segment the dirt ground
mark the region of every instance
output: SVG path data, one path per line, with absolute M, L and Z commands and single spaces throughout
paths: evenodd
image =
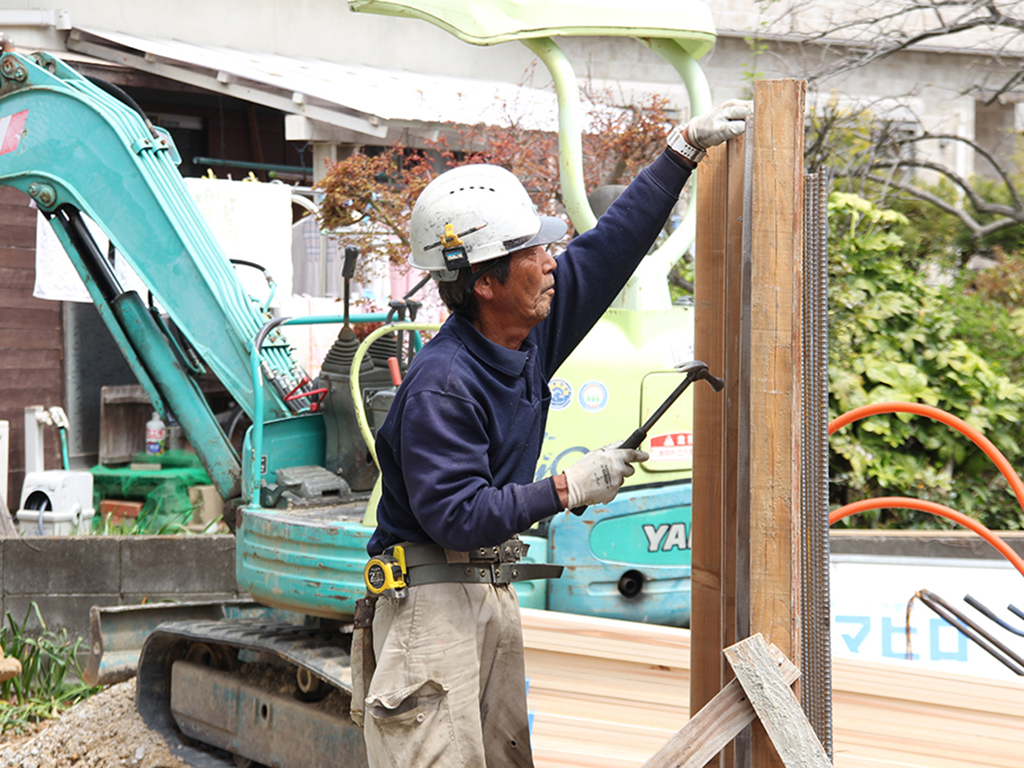
M 27 736 L 0 736 L 0 768 L 187 768 L 186 764 L 173 756 L 160 736 L 148 730 L 137 713 L 135 705 L 135 679 L 109 687 L 70 709 L 58 719 L 45 722 L 38 731 Z

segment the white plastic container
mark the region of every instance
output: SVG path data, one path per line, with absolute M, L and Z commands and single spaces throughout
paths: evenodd
M 20 507 L 15 517 L 16 526 L 22 535 L 68 535 L 89 533 L 95 511 L 92 505 L 93 485 L 93 475 L 86 471 L 49 470 L 29 473 L 26 477 L 23 487 Z
M 165 452 L 167 431 L 166 426 L 156 411 L 154 411 L 151 419 L 146 424 L 146 434 L 145 438 L 146 446 L 146 453 L 150 456 L 157 456 L 161 455 Z

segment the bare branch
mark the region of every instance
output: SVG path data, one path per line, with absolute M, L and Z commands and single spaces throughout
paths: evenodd
M 813 3 L 794 1 L 772 7 L 772 17 L 755 37 L 764 40 L 781 37 L 791 41 L 794 35 L 802 40 L 802 46 L 815 45 L 836 61 L 814 72 L 805 73 L 805 77 L 812 81 L 827 79 L 871 64 L 899 52 L 965 33 L 987 30 L 989 47 L 981 52 L 997 57 L 1006 53 L 1020 58 L 1022 52 L 1009 47 L 1017 40 L 1016 34 L 1024 31 L 1024 17 L 1018 0 L 907 0 L 888 4 L 890 10 L 872 15 L 868 12 L 871 6 L 863 6 L 863 11 L 841 21 L 826 16 L 822 21 L 820 11 Z M 1000 44 L 996 34 L 999 29 L 1007 32 L 1010 38 Z M 995 90 L 1005 92 L 1010 86 L 1004 84 Z M 787 32 L 778 32 L 786 23 L 790 26 Z
M 912 143 L 927 140 L 948 140 L 962 143 L 968 146 L 978 155 L 984 158 L 996 171 L 1001 181 L 1005 185 L 1014 201 L 1014 208 L 1018 210 L 1024 210 L 1024 203 L 1018 191 L 1016 182 L 1005 171 L 990 152 L 976 142 L 968 138 L 950 134 L 926 134 L 908 139 L 905 143 Z M 952 179 L 956 175 L 944 166 L 934 165 L 930 170 L 935 170 Z
M 901 180 L 869 175 L 869 179 L 877 183 L 889 185 L 898 189 L 938 208 L 954 216 L 961 221 L 970 232 L 975 240 L 979 240 L 993 233 L 1022 223 L 1020 218 L 1004 218 L 995 220 L 987 224 L 982 224 L 977 221 L 964 209 L 946 201 L 933 194 Z

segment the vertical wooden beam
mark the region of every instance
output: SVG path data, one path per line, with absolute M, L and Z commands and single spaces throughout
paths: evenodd
M 750 633 L 761 633 L 799 666 L 800 456 L 800 336 L 803 192 L 803 146 L 805 82 L 780 80 L 755 82 L 753 135 L 747 139 L 753 142 L 751 248 L 750 389 Z M 763 728 L 755 724 L 751 745 L 751 765 L 756 768 L 782 765 Z
M 724 575 L 722 569 L 726 432 L 726 391 L 716 394 L 706 387 L 695 387 L 694 392 L 694 437 L 691 572 L 691 653 L 690 710 L 697 713 L 723 688 L 722 669 L 723 585 Z M 697 179 L 697 208 L 700 215 L 695 246 L 695 357 L 707 363 L 711 372 L 730 381 L 729 372 L 725 370 L 726 252 L 728 241 L 728 150 L 724 145 L 711 149 L 699 167 Z M 721 758 L 717 756 L 710 764 L 720 764 Z
M 741 137 L 713 150 L 700 167 L 697 191 L 700 216 L 696 247 L 695 282 L 695 357 L 708 363 L 710 370 L 727 381 L 722 394 L 700 386 L 694 393 L 695 448 L 694 461 L 691 620 L 691 712 L 712 700 L 732 677 L 720 650 L 736 641 L 736 466 L 740 368 L 738 362 L 741 304 L 738 298 L 742 258 L 744 141 Z M 716 765 L 731 765 L 730 749 L 711 762 Z
M 727 230 L 725 302 L 725 371 L 729 374 L 724 392 L 726 412 L 724 465 L 724 513 L 722 523 L 722 571 L 729 576 L 722 595 L 723 617 L 721 648 L 729 647 L 746 636 L 746 616 L 742 624 L 738 622 L 738 592 L 747 590 L 746 563 L 740 568 L 739 553 L 746 550 L 740 544 L 741 519 L 747 516 L 746 493 L 740 493 L 739 480 L 747 477 L 746 463 L 749 458 L 748 436 L 740 431 L 745 421 L 744 414 L 749 408 L 745 398 L 747 388 L 743 383 L 749 355 L 743 347 L 743 324 L 749 308 L 749 275 L 744 272 L 744 223 L 747 213 L 744 208 L 746 140 L 742 138 L 728 142 L 729 173 L 727 190 L 729 213 Z M 731 671 L 721 656 L 723 684 L 732 678 Z

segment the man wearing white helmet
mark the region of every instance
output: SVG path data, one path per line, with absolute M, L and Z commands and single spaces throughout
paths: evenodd
M 607 308 L 657 238 L 693 168 L 707 149 L 743 132 L 750 103 L 730 101 L 670 133 L 667 150 L 633 182 L 590 231 L 572 240 L 557 262 L 544 247 L 565 237 L 564 221 L 537 215 L 526 191 L 511 173 L 495 166 L 471 165 L 446 172 L 429 184 L 416 203 L 411 220 L 412 266 L 433 272 L 452 317 L 416 357 L 376 438 L 383 482 L 377 527 L 367 547 L 370 555 L 406 574 L 407 589 L 382 592 L 371 624 L 376 664 L 365 698 L 365 735 L 370 766 L 531 766 L 521 624 L 512 581 L 546 576 L 541 566 L 517 563 L 523 547 L 515 536 L 563 509 L 611 501 L 644 452 L 607 447 L 591 452 L 559 476 L 534 482 L 550 397 L 547 382 Z

